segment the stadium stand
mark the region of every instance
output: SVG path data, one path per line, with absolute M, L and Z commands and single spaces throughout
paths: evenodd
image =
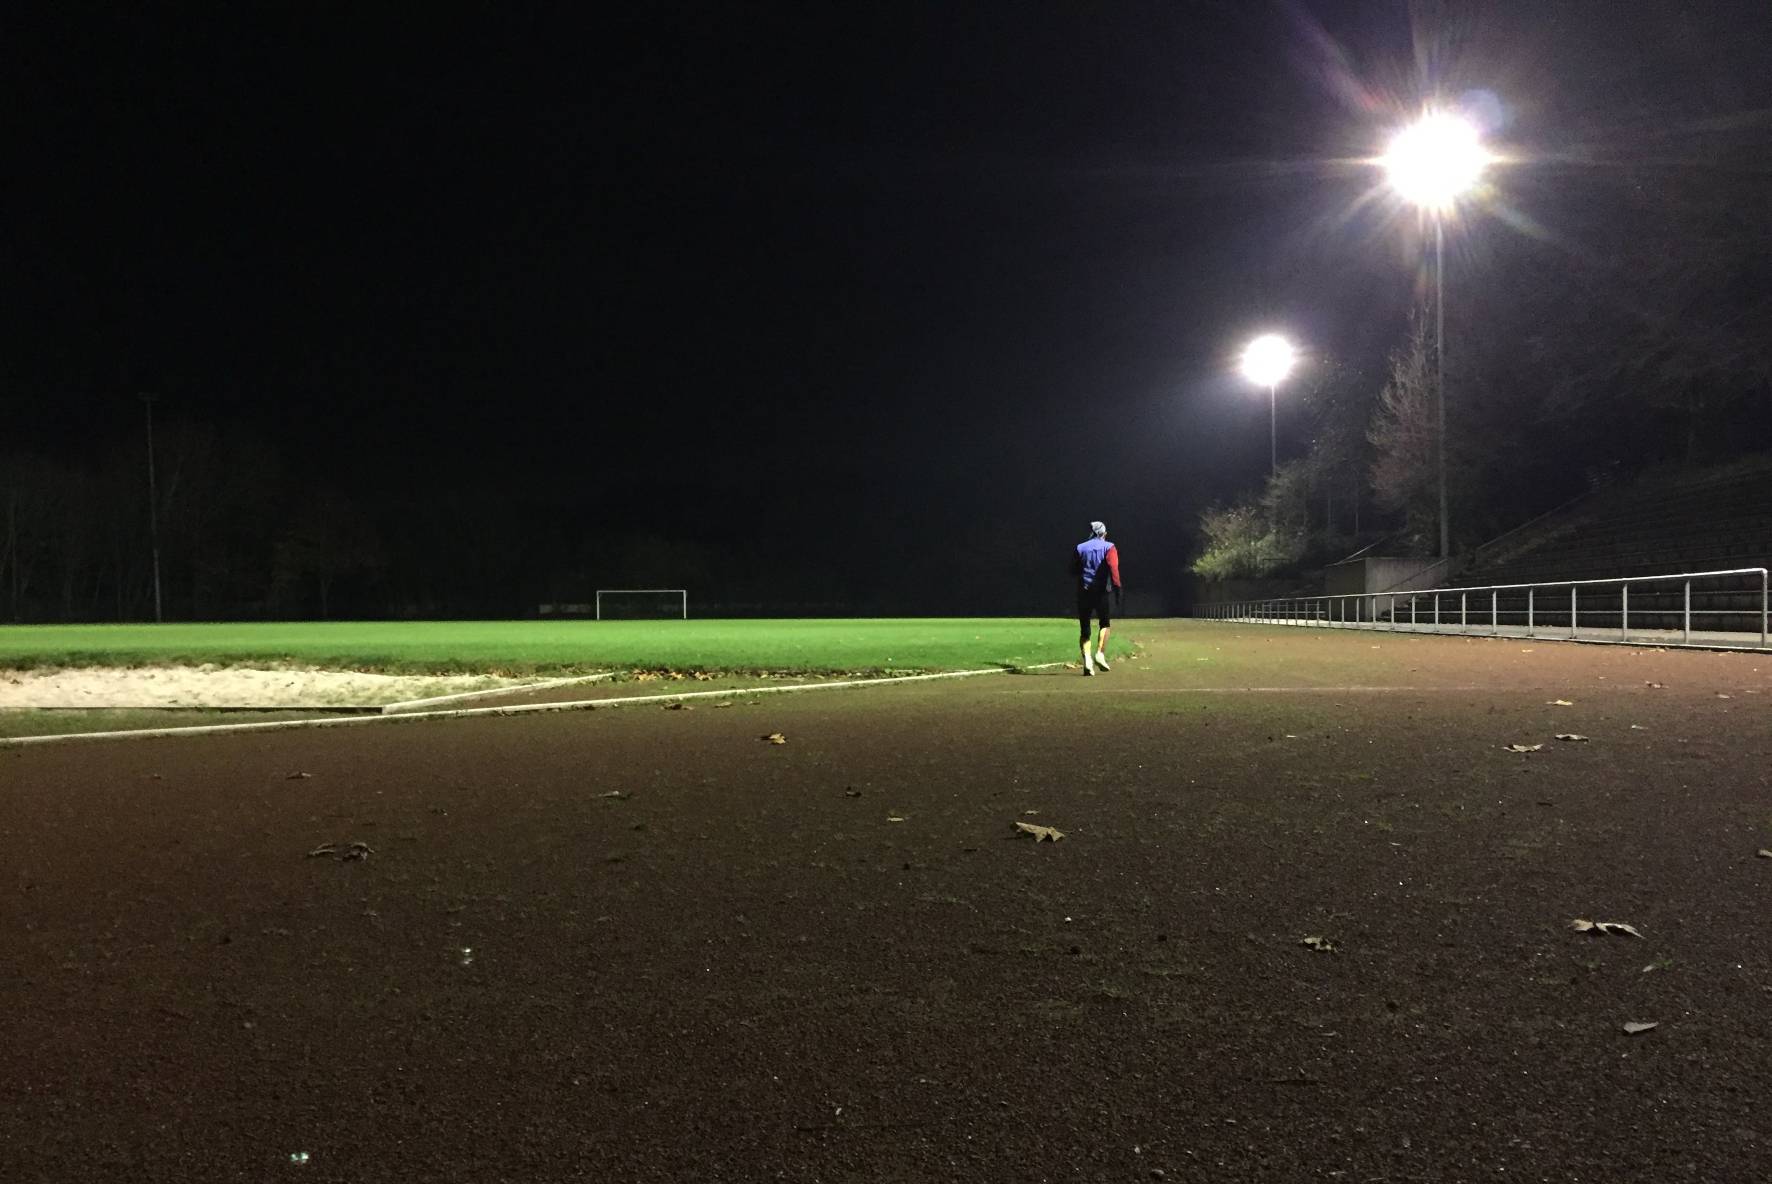
M 1601 489 L 1477 550 L 1455 582 L 1464 587 L 1566 580 L 1605 579 L 1772 566 L 1772 457 L 1761 457 L 1716 469 L 1678 473 L 1652 472 L 1624 485 Z M 1745 576 L 1712 581 L 1694 590 L 1694 611 L 1702 614 L 1709 628 L 1758 630 L 1759 577 Z M 1682 591 L 1674 584 L 1631 591 L 1631 623 L 1647 628 L 1675 626 Z M 1583 593 L 1582 623 L 1604 624 L 1606 600 L 1596 591 L 1591 606 Z

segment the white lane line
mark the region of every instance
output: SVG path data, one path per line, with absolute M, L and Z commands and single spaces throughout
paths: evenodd
M 383 714 L 403 714 L 443 703 L 510 694 L 518 694 L 570 685 L 601 681 L 614 677 L 613 672 L 603 672 L 585 676 L 574 676 L 538 682 L 469 691 L 387 704 L 380 709 Z
M 768 687 L 737 688 L 633 697 L 435 711 L 415 711 L 389 715 L 375 714 L 311 720 L 298 720 L 4 738 L 0 738 L 0 748 L 91 740 L 167 738 L 180 736 L 401 723 L 413 721 L 484 716 L 508 716 L 580 710 L 593 710 L 695 699 L 880 686 L 1011 673 L 1016 670 L 1039 669 L 1066 664 L 1057 662 L 1015 667 L 997 667 L 949 672 Z
M 1118 687 L 1102 688 L 1092 693 L 1107 694 L 1171 695 L 1200 693 L 1213 694 L 1268 693 L 1368 693 L 1444 691 L 1465 693 L 1511 689 L 1531 689 L 1523 684 L 1420 686 L 1415 685 L 1287 686 L 1182 686 L 1167 688 L 1136 688 Z M 1068 692 L 1060 688 L 1038 687 L 996 692 L 1000 694 L 1063 694 Z

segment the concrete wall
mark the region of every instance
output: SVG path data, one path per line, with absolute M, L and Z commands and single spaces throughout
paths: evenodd
M 1325 591 L 1332 595 L 1338 595 L 1420 589 L 1449 586 L 1456 569 L 1456 558 L 1444 559 L 1421 557 L 1366 557 L 1329 566 L 1325 572 Z

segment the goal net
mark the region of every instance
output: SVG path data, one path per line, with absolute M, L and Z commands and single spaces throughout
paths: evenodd
M 685 589 L 612 589 L 595 592 L 594 614 L 597 620 L 642 619 L 687 619 L 687 597 Z

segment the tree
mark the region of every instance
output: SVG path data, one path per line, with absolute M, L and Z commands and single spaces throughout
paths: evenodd
M 1366 434 L 1375 451 L 1370 471 L 1373 492 L 1380 507 L 1402 513 L 1410 546 L 1425 553 L 1437 535 L 1437 429 L 1434 402 L 1434 378 L 1424 316 L 1414 317 L 1406 342 L 1391 355 L 1389 379 L 1380 391 L 1377 409 Z
M 1200 523 L 1206 542 L 1204 551 L 1192 566 L 1195 573 L 1210 579 L 1222 580 L 1260 578 L 1272 575 L 1295 562 L 1301 549 L 1302 535 L 1274 529 L 1263 506 L 1246 504 L 1223 508 L 1211 507 L 1201 512 Z
M 330 618 L 333 590 L 341 579 L 378 572 L 385 564 L 385 553 L 378 531 L 344 495 L 327 489 L 308 499 L 294 523 L 277 544 L 275 555 L 275 580 L 280 603 L 299 612 L 310 603 L 303 590 L 313 590 L 321 620 Z

